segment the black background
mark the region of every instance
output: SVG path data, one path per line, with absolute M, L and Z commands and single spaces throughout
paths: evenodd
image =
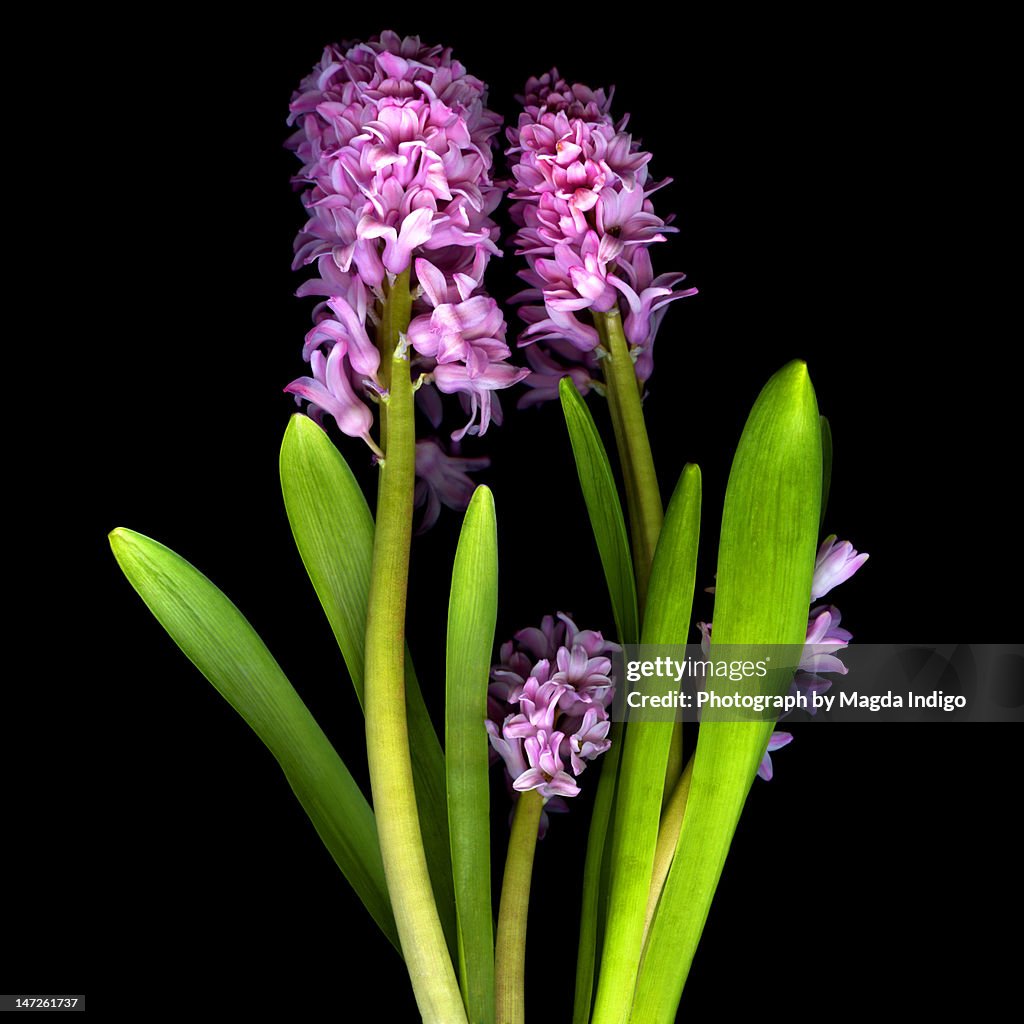
M 1019 620 L 1015 332 L 993 312 L 1001 293 L 1000 63 L 982 49 L 997 25 L 942 36 L 934 26 L 697 18 L 656 27 L 632 11 L 617 16 L 518 9 L 500 27 L 440 13 L 371 19 L 296 7 L 259 20 L 186 17 L 63 25 L 58 93 L 36 120 L 48 173 L 45 302 L 33 332 L 49 366 L 22 383 L 45 421 L 23 419 L 13 451 L 35 485 L 22 555 L 41 530 L 53 543 L 17 580 L 27 669 L 8 687 L 4 916 L 16 938 L 1 971 L 4 991 L 88 991 L 93 1009 L 147 991 L 170 1011 L 184 1011 L 204 987 L 218 1005 L 359 1019 L 351 1000 L 366 991 L 389 1020 L 414 1018 L 401 965 L 346 887 L 265 749 L 163 635 L 114 566 L 104 534 L 121 524 L 163 540 L 208 573 L 248 615 L 354 772 L 365 781 L 360 716 L 330 633 L 292 545 L 277 486 L 277 454 L 312 303 L 295 299 L 290 246 L 303 214 L 287 183 L 296 162 L 282 147 L 288 96 L 328 41 L 393 27 L 444 43 L 491 87 L 491 105 L 509 117 L 525 76 L 557 64 L 569 79 L 618 86 L 614 109 L 654 153 L 653 174 L 676 179 L 654 201 L 682 230 L 654 252 L 655 271 L 685 270 L 701 294 L 671 307 L 659 338 L 646 415 L 666 495 L 685 461 L 698 461 L 705 476 L 700 586 L 710 584 L 727 468 L 747 411 L 767 377 L 793 356 L 807 360 L 836 448 L 828 528 L 873 557 L 835 597 L 856 639 L 866 642 L 1014 641 Z M 681 1006 L 693 1016 L 717 1008 L 802 1019 L 843 1008 L 947 1009 L 1009 984 L 1019 891 L 1019 731 L 963 726 L 804 728 L 777 760 L 774 782 L 755 782 Z M 558 408 L 517 412 L 506 401 L 507 421 L 478 445 L 492 456 L 502 561 L 498 639 L 558 608 L 599 629 L 612 626 Z M 528 953 L 529 1007 L 537 1022 L 569 1019 L 588 793 L 539 847 Z M 429 702 L 440 711 L 445 605 L 458 519 L 450 513 L 415 546 L 409 635 Z M 515 290 L 511 254 L 488 277 L 499 299 Z M 342 451 L 369 485 L 373 473 L 358 443 L 342 439 Z M 506 808 L 495 786 L 494 837 L 501 848 Z M 698 591 L 694 618 L 711 615 L 710 598 Z

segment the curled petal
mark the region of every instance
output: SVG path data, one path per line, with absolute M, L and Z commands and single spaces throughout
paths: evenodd
M 368 438 L 372 420 L 372 412 L 354 393 L 344 365 L 345 354 L 342 346 L 336 346 L 326 359 L 318 350 L 312 353 L 311 362 L 315 377 L 300 378 L 288 385 L 285 391 L 305 399 L 334 418 L 339 428 L 348 436 Z

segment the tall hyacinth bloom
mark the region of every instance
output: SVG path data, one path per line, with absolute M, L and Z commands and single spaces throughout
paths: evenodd
M 672 179 L 652 182 L 647 168 L 651 158 L 625 130 L 628 116 L 616 123 L 610 113 L 612 94 L 567 82 L 555 70 L 528 81 L 517 125 L 507 130 L 514 182 L 512 214 L 519 228 L 515 238 L 518 253 L 526 258 L 527 268 L 519 274 L 529 287 L 516 297 L 525 304 L 519 313 L 527 325 L 518 344 L 542 348 L 543 354 L 529 354 L 531 372 L 522 406 L 553 398 L 559 376 L 571 375 L 581 393 L 602 383 L 602 371 L 598 357 L 607 346 L 596 314 L 618 313 L 637 377 L 646 382 L 653 369 L 653 343 L 668 304 L 696 292 L 677 287 L 686 276 L 678 272 L 654 276 L 649 248 L 676 229 L 654 211 L 651 195 Z
M 430 1024 L 466 1021 L 465 1008 L 432 888 L 423 833 L 437 827 L 419 816 L 406 710 L 404 642 L 413 512 L 418 497 L 428 526 L 442 504 L 463 504 L 473 491 L 465 472 L 482 466 L 481 461 L 453 456 L 437 441 L 416 437 L 416 406 L 434 428 L 441 426 L 443 395 L 458 395 L 464 416 L 452 439 L 483 433 L 501 416 L 496 391 L 516 383 L 528 372 L 509 365 L 503 316 L 482 285 L 488 261 L 498 250 L 491 214 L 502 192 L 491 180 L 492 140 L 500 121 L 485 105 L 485 87 L 445 50 L 388 32 L 365 43 L 328 48 L 292 99 L 290 119 L 297 129 L 288 142 L 303 164 L 296 181 L 309 219 L 295 242 L 295 267 L 315 270 L 298 292 L 320 298 L 303 352 L 313 371 L 287 387 L 317 415 L 332 417 L 343 433 L 364 439 L 378 458 L 379 474 L 365 634 L 364 703 L 368 766 L 381 859 L 400 944 L 422 1019 Z M 379 433 L 372 435 L 375 406 L 379 413 Z
M 297 128 L 287 143 L 303 164 L 295 180 L 309 219 L 295 241 L 294 269 L 312 267 L 317 274 L 302 284 L 297 294 L 320 297 L 302 354 L 313 370 L 286 387 L 318 417 L 331 416 L 344 434 L 364 439 L 379 457 L 382 453 L 372 435 L 373 407 L 388 395 L 390 351 L 385 351 L 387 297 L 399 279 L 412 295 L 411 323 L 398 325 L 403 344 L 408 344 L 413 378 L 443 394 L 458 394 L 468 419 L 452 437 L 485 433 L 491 420 L 500 421 L 500 404 L 493 392 L 518 382 L 530 371 L 509 366 L 503 313 L 483 289 L 483 275 L 490 257 L 497 253 L 497 229 L 490 217 L 503 192 L 492 180 L 492 142 L 501 118 L 486 107 L 486 88 L 443 48 L 387 32 L 364 43 L 329 47 L 291 100 L 289 123 Z M 467 489 L 454 487 L 447 450 L 438 441 L 439 455 L 416 460 L 429 494 L 449 505 Z M 420 396 L 419 406 L 435 428 L 441 423 L 441 402 L 437 393 Z M 480 459 L 461 463 L 462 471 L 480 467 Z
M 524 628 L 500 648 L 500 662 L 492 668 L 486 727 L 493 751 L 504 763 L 512 788 L 517 794 L 536 790 L 545 801 L 553 801 L 552 811 L 564 809 L 559 799 L 576 795 L 581 791 L 576 781 L 590 762 L 610 748 L 608 707 L 614 696 L 610 655 L 620 648 L 596 631 L 579 629 L 569 616 L 559 612 L 558 617 L 545 616 L 540 627 Z

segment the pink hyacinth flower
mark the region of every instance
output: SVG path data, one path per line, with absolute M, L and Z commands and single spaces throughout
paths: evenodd
M 858 553 L 849 541 L 837 541 L 836 535 L 832 534 L 825 539 L 819 549 L 816 559 L 811 594 L 811 601 L 817 600 L 829 593 L 834 587 L 847 580 L 866 562 L 869 556 L 867 553 Z
M 344 362 L 345 347 L 337 344 L 326 358 L 318 350 L 311 354 L 311 365 L 314 376 L 299 378 L 287 386 L 284 390 L 295 395 L 297 399 L 304 399 L 334 418 L 340 430 L 349 436 L 369 440 L 369 431 L 372 424 L 372 415 L 366 404 L 357 397 L 348 378 Z

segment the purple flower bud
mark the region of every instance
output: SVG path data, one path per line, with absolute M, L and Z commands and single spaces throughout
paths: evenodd
M 818 552 L 815 565 L 811 593 L 811 601 L 817 600 L 829 593 L 834 587 L 847 580 L 865 563 L 869 556 L 867 553 L 859 554 L 848 541 L 837 542 L 836 534 L 826 538 Z

